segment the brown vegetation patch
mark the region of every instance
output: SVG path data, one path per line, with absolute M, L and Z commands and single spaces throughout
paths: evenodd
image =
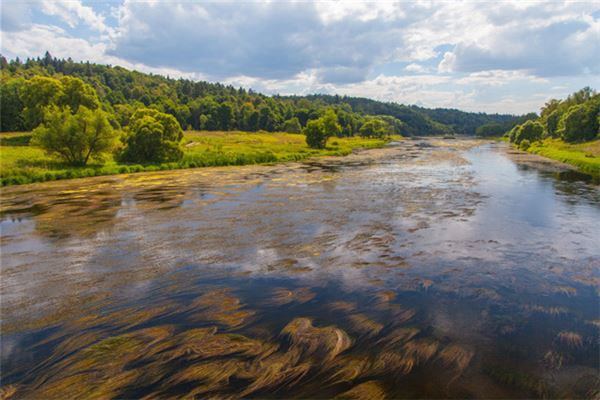
M 380 383 L 376 381 L 369 381 L 360 384 L 345 392 L 340 394 L 334 398 L 339 399 L 367 400 L 382 400 L 386 398 L 386 395 L 384 389 Z
M 314 355 L 319 356 L 326 360 L 331 360 L 351 346 L 352 342 L 351 338 L 342 330 L 333 326 L 329 326 L 321 328 L 314 327 L 311 320 L 307 318 L 296 318 L 283 328 L 282 334 L 287 336 L 290 340 L 292 349 L 295 349 L 305 356 L 309 356 Z

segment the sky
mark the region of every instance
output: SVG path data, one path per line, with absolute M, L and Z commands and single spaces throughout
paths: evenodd
M 210 2 L 186 0 L 154 1 L 125 0 L 99 1 L 75 0 L 1 0 L 1 54 L 10 59 L 42 56 L 47 50 L 55 57 L 115 65 L 147 72 L 241 86 L 268 94 L 299 94 L 324 93 L 357 96 L 429 107 L 444 107 L 473 111 L 524 114 L 537 111 L 550 98 L 563 98 L 587 85 L 600 90 L 600 2 L 466 1 L 409 1 L 395 2 L 319 1 L 224 1 Z

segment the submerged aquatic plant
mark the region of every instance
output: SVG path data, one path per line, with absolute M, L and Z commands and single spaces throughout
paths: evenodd
M 381 344 L 388 348 L 396 346 L 409 341 L 421 331 L 416 328 L 396 328 L 389 333 L 384 337 L 376 343 Z
M 386 398 L 385 391 L 380 383 L 376 381 L 368 381 L 358 385 L 347 391 L 342 393 L 335 397 L 337 399 L 344 399 L 367 400 L 381 400 Z
M 339 311 L 350 312 L 355 310 L 356 308 L 356 304 L 354 303 L 342 301 L 336 301 L 329 304 L 329 309 L 333 311 Z
M 372 320 L 364 314 L 353 314 L 348 317 L 352 330 L 360 334 L 361 336 L 370 337 L 378 335 L 384 327 L 382 324 Z
M 467 349 L 457 344 L 450 344 L 444 348 L 439 352 L 438 357 L 442 362 L 446 366 L 452 366 L 456 369 L 457 373 L 456 378 L 462 374 L 464 370 L 468 367 L 474 354 L 472 350 Z
M 335 371 L 327 380 L 333 384 L 346 382 L 350 382 L 362 376 L 370 371 L 372 367 L 372 362 L 366 357 L 360 358 L 347 356 L 345 357 L 339 356 L 331 366 L 331 370 Z
M 201 312 L 193 313 L 191 319 L 198 320 L 212 321 L 231 328 L 238 327 L 248 322 L 251 317 L 255 315 L 254 311 L 247 310 L 243 309 L 244 306 L 238 298 L 230 294 L 228 289 L 212 290 L 200 296 L 191 306 L 193 310 L 200 308 Z
M 351 338 L 342 330 L 333 326 L 329 326 L 321 328 L 314 327 L 311 320 L 307 318 L 296 318 L 285 326 L 281 333 L 289 338 L 291 343 L 291 347 L 299 351 L 305 356 L 309 356 L 313 355 L 322 357 L 325 360 L 331 360 L 351 346 L 352 342 Z
M 276 305 L 282 305 L 294 302 L 298 303 L 303 304 L 315 298 L 317 295 L 308 288 L 301 288 L 289 290 L 289 289 L 278 288 L 273 290 L 273 293 L 271 298 L 271 302 Z
M 560 370 L 563 364 L 564 359 L 563 355 L 559 353 L 552 350 L 550 350 L 544 355 L 543 359 L 544 365 L 548 368 L 556 371 Z
M 575 332 L 567 331 L 562 331 L 557 335 L 557 339 L 560 343 L 569 347 L 573 347 L 578 348 L 583 346 L 583 341 L 582 336 Z

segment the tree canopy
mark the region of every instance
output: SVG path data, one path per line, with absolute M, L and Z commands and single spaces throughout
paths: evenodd
M 129 162 L 144 163 L 152 162 L 157 163 L 176 161 L 182 158 L 183 153 L 179 146 L 180 141 L 183 137 L 182 129 L 176 119 L 171 115 L 163 113 L 153 109 L 144 108 L 136 111 L 131 118 L 128 128 L 128 135 L 125 141 L 126 146 L 122 154 L 122 159 Z
M 44 110 L 45 114 L 44 122 L 33 131 L 33 143 L 38 145 L 51 154 L 56 155 L 69 164 L 83 166 L 92 158 L 101 160 L 103 155 L 113 149 L 116 142 L 116 132 L 110 124 L 106 112 L 99 109 L 91 110 L 81 104 L 73 115 L 69 106 L 61 108 L 56 105 L 50 105 Z
M 565 100 L 552 99 L 545 103 L 541 110 L 539 118 L 535 120 L 535 125 L 529 124 L 517 125 L 509 133 L 510 140 L 517 144 L 526 139 L 532 142 L 545 138 L 561 138 L 567 142 L 578 142 L 592 140 L 600 136 L 600 95 L 588 86 L 568 96 Z
M 517 120 L 515 116 L 464 112 L 446 109 L 428 109 L 353 97 L 324 95 L 296 96 L 266 96 L 253 91 L 220 84 L 171 78 L 127 70 L 123 68 L 55 58 L 47 54 L 41 58 L 19 61 L 2 59 L 0 66 L 3 99 L 11 106 L 2 111 L 2 130 L 33 129 L 43 121 L 43 108 L 51 104 L 70 107 L 74 113 L 81 104 L 90 109 L 101 108 L 106 111 L 112 124 L 126 127 L 133 112 L 139 108 L 150 108 L 174 116 L 182 129 L 264 131 L 288 131 L 297 132 L 307 126 L 308 121 L 322 117 L 328 109 L 334 110 L 341 131 L 335 135 L 348 136 L 358 135 L 362 125 L 375 116 L 385 121 L 393 132 L 408 135 L 430 135 L 452 133 L 474 134 L 477 127 L 486 123 L 509 124 Z

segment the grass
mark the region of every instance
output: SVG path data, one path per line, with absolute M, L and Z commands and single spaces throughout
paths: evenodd
M 542 141 L 532 143 L 527 152 L 536 154 L 575 166 L 580 171 L 596 176 L 600 176 L 600 139 L 588 142 L 573 144 L 566 143 L 559 139 L 546 139 Z
M 2 186 L 54 180 L 138 172 L 214 166 L 257 164 L 292 161 L 298 161 L 312 157 L 323 156 L 344 156 L 359 148 L 376 148 L 384 146 L 387 140 L 356 137 L 344 138 L 330 138 L 325 149 L 311 149 L 306 144 L 304 135 L 284 133 L 204 132 L 191 131 L 185 133 L 183 142 L 184 156 L 181 161 L 172 163 L 142 165 L 120 163 L 111 158 L 103 164 L 90 164 L 84 167 L 76 167 L 70 166 L 44 153 L 42 149 L 29 144 L 31 132 L 9 132 L 0 134 L 0 178 Z

